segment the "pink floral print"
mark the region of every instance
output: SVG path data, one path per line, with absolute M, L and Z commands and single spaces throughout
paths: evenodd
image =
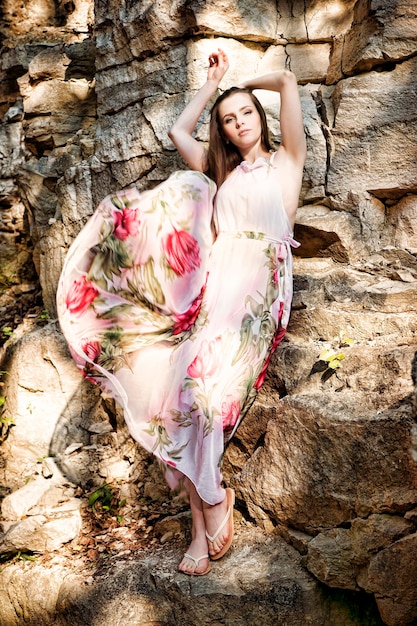
M 101 344 L 97 341 L 90 341 L 85 339 L 81 342 L 81 346 L 83 351 L 89 359 L 95 363 L 97 362 L 102 350 L 101 349 Z
M 176 335 L 189 330 L 195 323 L 200 313 L 201 308 L 206 285 L 204 284 L 199 294 L 192 304 L 190 308 L 184 313 L 175 314 L 174 319 L 175 323 L 173 329 L 173 334 Z
M 195 269 L 200 267 L 201 262 L 199 246 L 197 241 L 191 234 L 184 230 L 174 230 L 166 236 L 163 246 L 168 264 L 179 276 L 190 273 Z
M 241 406 L 240 405 L 240 399 L 234 399 L 232 395 L 227 395 L 224 400 L 222 404 L 222 422 L 224 431 L 232 431 L 239 419 Z
M 139 215 L 137 210 L 133 210 L 127 207 L 122 211 L 115 211 L 113 215 L 114 225 L 114 233 L 115 237 L 123 241 L 127 239 L 128 236 L 133 237 L 137 235 L 140 223 Z
M 199 378 L 203 381 L 208 377 L 212 376 L 216 373 L 221 357 L 221 338 L 219 337 L 209 341 L 206 340 L 202 342 L 199 354 L 194 359 L 187 369 L 187 372 L 190 377 L 195 379 Z
M 184 475 L 192 480 L 202 498 L 213 505 L 222 498 L 221 469 L 225 446 L 254 400 L 265 378 L 272 354 L 284 337 L 291 307 L 292 283 L 290 246 L 295 246 L 276 180 L 270 176 L 271 168 L 260 160 L 253 166 L 238 167 L 217 192 L 214 183 L 200 172 L 174 172 L 164 183 L 142 194 L 135 188 L 123 190 L 105 198 L 69 250 L 59 284 L 57 299 L 59 320 L 73 356 L 83 375 L 120 403 L 131 435 L 162 462 L 169 486 L 180 491 Z M 218 234 L 213 244 L 212 226 L 213 210 Z M 240 206 L 245 196 L 248 205 Z
M 74 280 L 68 291 L 66 298 L 66 307 L 72 314 L 81 315 L 87 310 L 96 298 L 99 292 L 95 285 L 86 278 L 86 276 L 82 276 L 80 279 Z

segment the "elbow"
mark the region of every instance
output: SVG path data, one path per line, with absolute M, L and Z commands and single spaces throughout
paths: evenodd
M 175 143 L 175 141 L 181 134 L 183 130 L 179 124 L 178 125 L 178 120 L 175 120 L 173 124 L 170 128 L 167 133 L 169 138 Z
M 174 141 L 175 133 L 175 125 L 168 130 L 168 137 L 172 140 L 170 141 Z
M 297 85 L 297 79 L 295 74 L 290 70 L 285 69 L 287 70 L 282 70 L 281 77 L 282 84 L 287 85 L 288 85 L 292 84 Z
M 178 129 L 175 124 L 168 130 L 167 134 L 169 138 L 173 144 L 175 148 L 178 148 L 179 142 L 179 134 Z

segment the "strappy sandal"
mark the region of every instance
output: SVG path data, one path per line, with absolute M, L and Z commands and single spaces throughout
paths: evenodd
M 198 568 L 199 564 L 199 562 L 203 559 L 208 559 L 210 558 L 208 554 L 200 556 L 199 558 L 196 558 L 189 554 L 190 553 L 186 553 L 185 552 L 184 557 L 189 559 L 194 563 L 196 568 Z M 204 571 L 200 572 L 195 571 L 193 572 L 187 572 L 179 569 L 180 573 L 181 573 L 192 576 L 202 576 L 207 574 L 211 571 L 211 567 L 209 562 L 207 567 Z
M 219 535 L 226 525 L 229 524 L 229 530 L 228 539 L 226 543 L 220 551 L 214 555 L 210 555 L 211 560 L 217 560 L 223 557 L 229 549 L 233 541 L 234 526 L 233 517 L 233 510 L 235 499 L 235 494 L 233 489 L 227 488 L 226 491 L 226 495 L 228 507 L 226 515 L 222 522 L 213 536 L 210 536 L 206 530 L 206 536 L 208 540 L 212 543 L 216 540 Z

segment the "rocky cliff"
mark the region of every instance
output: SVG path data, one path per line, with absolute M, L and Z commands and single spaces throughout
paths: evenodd
M 0 622 L 6 626 L 134 624 L 286 624 L 410 626 L 417 623 L 417 351 L 417 3 L 413 0 L 172 1 L 30 0 L 20 4 L 5 0 L 1 25 L 0 108 L 0 289 L 1 383 L 0 394 L 2 525 L 0 548 L 5 563 L 0 572 Z M 303 107 L 308 154 L 296 227 L 295 292 L 289 331 L 274 357 L 261 395 L 226 451 L 225 480 L 236 489 L 238 532 L 233 552 L 205 580 L 186 580 L 174 571 L 189 532 L 189 519 L 178 502 L 172 503 L 152 460 L 129 439 L 120 411 L 78 376 L 55 319 L 55 291 L 66 250 L 101 199 L 112 190 L 134 184 L 145 190 L 184 166 L 166 132 L 183 105 L 205 80 L 208 53 L 220 44 L 232 60 L 225 87 L 256 73 L 287 67 L 296 72 Z M 263 96 L 276 143 L 280 136 L 276 99 Z M 204 142 L 207 137 L 207 118 L 203 115 L 196 134 Z

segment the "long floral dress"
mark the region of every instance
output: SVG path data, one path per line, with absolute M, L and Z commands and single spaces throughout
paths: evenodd
M 106 197 L 70 247 L 61 277 L 57 295 L 59 320 L 73 356 L 82 373 L 121 403 L 131 436 L 163 462 L 167 481 L 174 490 L 187 475 L 203 499 L 212 505 L 222 500 L 221 469 L 224 447 L 252 403 L 263 382 L 271 355 L 283 337 L 289 318 L 292 295 L 292 258 L 290 246 L 296 246 L 272 165 L 273 158 L 269 161 L 260 157 L 253 165 L 243 161 L 216 192 L 215 184 L 203 174 L 192 171 L 177 171 L 155 189 L 140 194 L 136 188 L 129 188 Z M 211 225 L 213 205 L 216 236 L 214 243 Z

